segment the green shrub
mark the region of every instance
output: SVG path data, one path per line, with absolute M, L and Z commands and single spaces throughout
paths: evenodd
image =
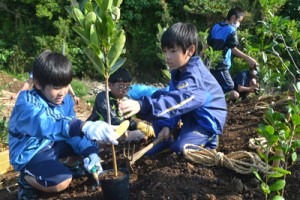
M 84 97 L 84 96 L 88 95 L 89 87 L 81 81 L 77 79 L 73 79 L 73 82 L 72 80 L 71 85 L 77 97 L 78 96 L 80 98 Z

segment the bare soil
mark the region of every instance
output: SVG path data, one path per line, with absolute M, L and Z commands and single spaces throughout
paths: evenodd
M 153 157 L 142 157 L 132 166 L 134 171 L 130 174 L 129 193 L 130 200 L 194 200 L 198 199 L 203 200 L 260 200 L 265 198 L 259 187 L 261 183 L 255 178 L 253 174 L 240 174 L 224 166 L 206 166 L 190 161 L 184 156 L 180 156 L 170 153 L 166 153 Z M 225 127 L 224 134 L 220 136 L 219 145 L 217 152 L 222 152 L 225 156 L 231 153 L 239 151 L 255 152 L 255 150 L 249 147 L 249 139 L 258 137 L 257 130 L 258 124 L 263 122 L 262 117 L 266 110 L 266 105 L 273 104 L 273 109 L 283 111 L 285 106 L 280 98 L 271 96 L 263 98 L 253 97 L 247 100 L 229 104 L 227 122 Z M 104 199 L 101 187 L 95 188 L 94 186 L 95 182 L 91 176 L 73 180 L 71 184 L 66 190 L 59 193 L 51 194 L 41 194 L 41 200 L 70 199 L 86 200 Z M 285 199 L 292 200 L 300 200 L 300 192 L 299 183 L 300 179 L 299 164 L 297 163 L 290 169 L 292 174 L 287 177 L 287 183 L 285 193 Z M 16 173 L 11 172 L 3 175 L 0 179 L 4 188 L 0 190 L 0 199 L 11 200 L 17 199 L 16 186 L 9 189 L 13 192 L 9 193 L 4 186 L 14 184 L 17 176 Z M 0 73 L 0 84 L 5 86 L 2 90 L 14 93 L 21 87 L 20 83 Z M 75 107 L 77 114 L 84 120 L 90 114 L 91 108 L 82 101 L 79 105 Z M 105 160 L 103 164 L 104 169 L 112 169 L 111 155 L 108 147 L 106 151 L 102 152 L 101 158 Z M 126 160 L 122 154 L 122 145 L 117 145 L 118 167 L 126 167 Z M 138 150 L 152 141 L 150 138 L 149 140 L 137 145 L 136 149 Z M 12 104 L 10 100 L 0 102 L 3 104 Z M 11 109 L 7 109 L 7 115 Z

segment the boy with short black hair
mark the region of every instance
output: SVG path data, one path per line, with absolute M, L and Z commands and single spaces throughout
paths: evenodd
M 127 96 L 127 93 L 131 86 L 130 87 L 132 79 L 132 78 L 130 74 L 126 69 L 120 68 L 118 70 L 111 75 L 110 76 L 108 81 L 108 85 L 110 90 L 109 94 L 111 111 L 110 112 L 111 120 L 111 124 L 114 125 L 118 125 L 124 120 L 120 117 L 122 117 L 119 112 L 118 107 L 118 101 L 122 100 L 123 98 Z M 107 106 L 106 95 L 105 91 L 103 91 L 97 94 L 93 109 L 91 114 L 88 118 L 87 120 L 89 121 L 93 121 L 101 119 L 107 122 Z M 135 125 L 132 124 L 129 128 L 130 130 L 130 128 Z
M 98 173 L 102 172 L 102 168 L 100 164 L 100 159 L 98 155 L 98 144 L 92 140 L 96 140 L 100 143 L 110 143 L 117 144 L 116 139 L 117 135 L 107 123 L 99 121 L 95 122 L 83 122 L 75 117 L 73 98 L 68 94 L 69 86 L 73 76 L 71 66 L 67 58 L 61 54 L 49 51 L 45 51 L 35 59 L 33 66 L 33 75 L 34 89 L 20 92 L 11 115 L 9 126 L 9 139 L 10 161 L 16 171 L 20 171 L 18 183 L 19 184 L 18 199 L 38 199 L 37 191 L 50 192 L 58 192 L 67 188 L 72 179 L 73 175 L 70 169 L 74 163 L 68 163 L 65 165 L 58 160 L 62 158 L 79 155 L 84 158 L 84 166 L 88 172 L 94 166 Z
M 131 84 L 132 78 L 128 70 L 120 68 L 112 74 L 109 78 L 109 87 L 110 91 L 109 93 L 110 105 L 110 109 L 111 125 L 117 125 L 121 124 L 124 120 L 123 115 L 120 111 L 118 106 L 118 102 L 122 100 L 127 99 L 127 94 L 129 89 L 131 89 Z M 125 140 L 129 142 L 134 141 L 138 141 L 147 137 L 154 135 L 153 128 L 148 124 L 137 119 L 130 119 L 130 125 L 128 129 L 128 136 Z M 107 122 L 107 111 L 108 113 L 106 95 L 105 91 L 103 91 L 97 94 L 93 109 L 91 114 L 86 121 L 94 121 L 100 119 Z M 141 131 L 137 131 L 139 127 Z
M 181 154 L 183 150 L 183 146 L 188 143 L 198 145 L 203 145 L 209 149 L 213 149 L 217 148 L 218 142 L 218 135 L 222 134 L 223 129 L 227 114 L 225 98 L 221 88 L 219 84 L 204 65 L 199 57 L 195 56 L 198 42 L 198 33 L 196 28 L 193 24 L 179 22 L 167 29 L 163 34 L 161 40 L 161 45 L 166 63 L 171 71 L 171 78 L 169 91 L 159 90 L 149 97 L 145 96 L 137 100 L 128 100 L 119 102 L 119 106 L 126 118 L 138 113 L 138 116 L 152 122 L 157 137 L 164 137 L 169 139 L 153 147 L 147 154 L 150 155 L 156 154 L 166 149 Z M 180 121 L 183 123 L 179 133 L 178 137 L 173 140 L 170 136 L 170 132 L 175 129 Z

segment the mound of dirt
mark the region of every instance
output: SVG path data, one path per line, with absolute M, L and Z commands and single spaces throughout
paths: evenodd
M 260 200 L 265 198 L 260 189 L 260 182 L 255 178 L 253 174 L 240 174 L 231 169 L 221 166 L 206 166 L 193 162 L 185 157 L 169 153 L 165 153 L 154 157 L 142 157 L 132 166 L 134 171 L 130 175 L 129 195 L 131 200 L 169 200 L 194 200 L 198 199 L 215 200 L 251 200 L 255 199 Z M 254 152 L 256 151 L 249 147 L 249 139 L 258 137 L 257 130 L 258 124 L 263 122 L 262 117 L 266 110 L 266 105 L 273 104 L 274 108 L 284 110 L 284 104 L 275 104 L 281 100 L 278 98 L 271 97 L 263 98 L 254 97 L 244 101 L 230 104 L 228 106 L 228 114 L 227 121 L 223 135 L 220 136 L 219 145 L 217 152 L 222 152 L 225 156 L 233 152 L 241 151 Z M 102 192 L 101 187 L 95 190 L 93 186 L 95 182 L 91 177 L 86 177 L 73 180 L 70 186 L 64 191 L 54 194 L 41 194 L 41 199 L 47 200 L 62 199 L 82 199 L 99 200 L 104 199 Z M 300 191 L 298 187 L 300 177 L 299 170 L 299 165 L 295 164 L 291 169 L 292 174 L 287 177 L 287 184 L 285 192 L 285 199 L 294 200 L 300 199 Z M 104 169 L 112 169 L 111 155 L 109 149 L 100 156 L 106 161 L 103 164 Z M 16 190 L 10 193 L 4 189 L 0 191 L 0 199 L 12 200 L 17 198 Z M 117 145 L 116 149 L 118 157 L 118 167 L 126 167 L 121 145 Z M 82 102 L 82 106 L 76 110 L 77 114 L 87 116 L 85 112 L 89 107 Z M 136 149 L 140 149 L 151 142 L 150 138 L 149 140 L 137 145 Z M 9 178 L 5 178 L 3 182 L 9 180 Z

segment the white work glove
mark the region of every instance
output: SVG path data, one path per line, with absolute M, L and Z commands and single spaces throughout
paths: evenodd
M 83 160 L 85 169 L 90 173 L 97 172 L 95 173 L 100 174 L 103 170 L 103 169 L 100 163 L 100 158 L 96 153 L 92 153 L 94 154 L 91 154 Z
M 87 121 L 83 126 L 82 128 L 82 132 L 86 135 L 88 139 L 93 140 L 95 140 L 100 143 L 110 143 L 116 145 L 118 144 L 118 140 L 114 139 L 118 137 L 117 133 L 115 133 L 113 129 L 110 125 L 103 121 L 94 121 L 96 122 L 91 121 Z
M 125 142 L 131 143 L 132 142 L 138 142 L 143 139 L 146 139 L 146 137 L 143 132 L 142 132 L 139 130 L 136 130 L 132 131 L 127 131 L 128 134 L 125 140 Z

